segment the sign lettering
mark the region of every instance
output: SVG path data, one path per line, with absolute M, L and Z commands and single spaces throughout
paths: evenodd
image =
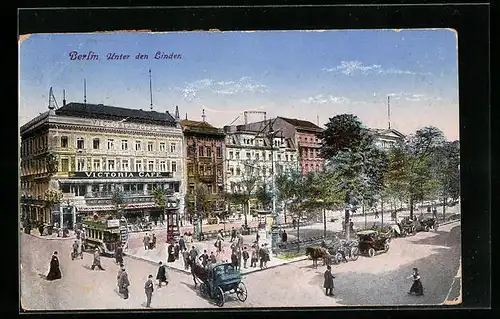
M 172 178 L 173 176 L 172 172 L 94 172 L 70 172 L 68 177 L 75 178 L 86 178 L 90 179 L 95 178 L 105 178 L 103 179 L 110 178 Z

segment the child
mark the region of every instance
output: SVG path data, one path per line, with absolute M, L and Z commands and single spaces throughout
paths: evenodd
M 331 266 L 329 265 L 328 264 L 327 269 L 324 274 L 324 282 L 325 294 L 329 296 L 334 296 L 333 291 L 334 286 L 333 281 L 334 277 L 331 272 Z
M 249 254 L 247 250 L 247 247 L 244 247 L 244 249 L 242 255 L 244 263 L 244 268 L 247 268 L 247 261 L 249 258 Z

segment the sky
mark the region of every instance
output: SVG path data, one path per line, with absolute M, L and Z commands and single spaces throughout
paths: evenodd
M 405 134 L 411 134 L 421 127 L 432 125 L 442 130 L 448 140 L 459 140 L 458 71 L 457 34 L 449 29 L 424 30 L 353 30 L 297 31 L 211 32 L 171 32 L 167 33 L 131 32 L 72 34 L 34 34 L 21 41 L 19 47 L 20 62 L 19 66 L 20 78 L 19 124 L 22 125 L 48 109 L 48 94 L 51 86 L 58 106 L 62 106 L 64 89 L 67 102 L 84 102 L 84 80 L 86 81 L 86 102 L 129 108 L 149 110 L 152 95 L 153 111 L 173 113 L 178 105 L 182 119 L 202 120 L 202 110 L 206 110 L 206 121 L 217 127 L 244 123 L 243 111 L 265 111 L 268 119 L 278 116 L 308 120 L 323 127 L 332 116 L 344 113 L 354 114 L 369 128 L 388 128 L 388 97 L 390 97 L 390 117 L 391 127 Z M 263 120 L 263 114 L 248 114 L 249 122 Z M 129 59 L 107 59 L 112 55 L 129 55 Z M 99 59 L 77 59 L 78 55 L 95 56 Z M 147 55 L 148 59 L 136 59 L 138 54 Z M 151 95 L 149 70 L 151 70 Z

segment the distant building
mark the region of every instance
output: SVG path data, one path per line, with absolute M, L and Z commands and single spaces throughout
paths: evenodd
M 258 131 L 262 129 L 267 130 L 269 129 L 265 128 L 266 124 L 271 123 L 274 130 L 280 130 L 282 133 L 284 138 L 291 139 L 294 145 L 298 149 L 299 161 L 299 166 L 302 173 L 305 174 L 309 172 L 322 171 L 324 167 L 324 159 L 320 156 L 321 140 L 319 136 L 323 131 L 322 128 L 308 121 L 296 119 L 292 119 L 283 117 L 278 117 L 273 119 L 247 124 L 246 129 L 254 131 Z
M 205 195 L 213 196 L 213 200 L 209 200 L 211 206 L 213 210 L 225 210 L 222 194 L 224 190 L 225 170 L 225 135 L 222 129 L 217 128 L 204 121 L 195 121 L 186 119 L 181 121 L 182 126 L 185 139 L 186 157 L 186 169 L 187 173 L 186 178 L 188 206 L 186 208 L 189 217 L 195 215 L 194 195 L 203 188 L 209 193 Z
M 405 135 L 394 129 L 369 129 L 369 130 L 373 135 L 375 138 L 375 142 L 377 146 L 385 150 L 389 149 L 405 138 Z
M 68 103 L 57 109 L 52 108 L 24 125 L 20 128 L 21 140 L 21 200 L 22 212 L 25 219 L 53 224 L 63 224 L 72 229 L 79 218 L 92 213 L 103 214 L 116 212 L 112 197 L 114 190 L 122 191 L 126 205 L 122 213 L 127 217 L 141 217 L 159 213 L 152 195 L 153 188 L 161 188 L 167 193 L 178 198 L 182 208 L 184 194 L 182 185 L 183 165 L 182 141 L 183 137 L 177 113 L 175 119 L 171 114 L 115 107 L 98 104 Z M 62 203 L 48 208 L 45 203 L 45 195 L 49 188 L 62 192 Z

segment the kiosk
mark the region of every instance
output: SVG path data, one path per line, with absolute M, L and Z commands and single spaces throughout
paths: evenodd
M 166 198 L 165 207 L 165 215 L 167 227 L 167 242 L 173 241 L 180 236 L 179 217 L 179 204 L 178 200 L 174 197 Z

